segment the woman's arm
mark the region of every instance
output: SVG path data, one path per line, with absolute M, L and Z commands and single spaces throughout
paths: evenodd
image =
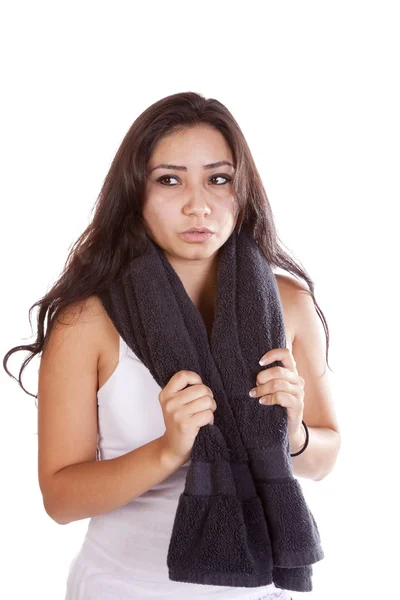
M 42 355 L 39 372 L 38 411 L 38 456 L 39 482 L 45 509 L 49 516 L 59 524 L 65 524 L 113 510 L 126 504 L 166 478 L 182 464 L 165 452 L 163 436 L 152 441 L 122 456 L 107 460 L 96 461 L 97 435 L 97 387 L 98 379 L 97 366 L 101 348 L 105 341 L 103 311 L 96 299 L 91 299 L 81 316 L 72 308 L 63 317 L 64 324 L 58 323 L 51 332 L 47 346 Z
M 306 292 L 306 288 L 292 278 L 279 276 L 279 288 L 285 313 L 285 318 L 294 334 L 292 345 L 292 352 L 298 373 L 305 381 L 304 390 L 304 407 L 303 418 L 309 428 L 309 443 L 305 451 L 297 457 L 292 457 L 292 467 L 294 475 L 315 480 L 321 480 L 333 470 L 341 444 L 341 439 L 338 422 L 336 417 L 325 356 L 326 342 L 321 321 L 317 313 L 311 296 Z M 303 447 L 305 439 L 305 433 L 302 425 L 301 434 L 298 439 L 290 439 L 291 453 L 297 452 Z
M 46 502 L 46 511 L 53 520 L 60 524 L 65 524 L 114 510 L 128 503 L 162 481 L 180 467 L 183 463 L 167 453 L 164 447 L 164 435 L 142 446 L 121 456 L 112 459 L 84 462 L 70 465 L 53 474 L 52 478 L 48 485 L 51 490 Z
M 316 481 L 320 480 L 327 476 L 333 469 L 340 447 L 341 439 L 340 434 L 336 431 L 328 428 L 314 427 L 308 427 L 309 433 L 309 442 L 307 448 L 302 454 L 291 458 L 293 474 L 302 477 L 312 479 Z M 291 453 L 297 452 L 303 447 L 305 439 L 305 434 L 302 439 L 297 442 L 290 440 Z

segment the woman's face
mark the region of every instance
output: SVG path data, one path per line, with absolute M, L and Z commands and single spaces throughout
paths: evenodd
M 220 132 L 208 125 L 200 125 L 170 134 L 159 140 L 147 165 L 146 195 L 143 210 L 143 217 L 152 239 L 171 257 L 184 260 L 205 259 L 212 257 L 230 236 L 236 225 L 237 213 L 232 183 L 230 179 L 234 172 L 233 159 L 229 146 Z M 179 234 L 192 227 L 207 227 L 214 233 L 208 241 L 202 242 L 198 241 L 192 242 L 184 240 Z M 232 163 L 215 166 L 210 165 L 221 161 Z

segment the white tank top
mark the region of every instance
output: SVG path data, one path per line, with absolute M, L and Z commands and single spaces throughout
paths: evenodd
M 206 585 L 172 581 L 168 578 L 167 553 L 179 497 L 183 490 L 190 460 L 162 482 L 127 504 L 113 511 L 90 518 L 82 546 L 69 567 L 65 600 L 117 600 L 154 599 L 195 600 L 206 597 L 224 600 L 250 600 L 269 599 L 290 600 L 290 592 L 276 588 L 274 584 L 253 588 Z M 120 336 L 119 363 L 110 377 L 98 391 L 98 459 L 110 459 L 127 453 L 159 437 L 165 432 L 165 424 L 158 396 L 161 389 L 149 371 Z

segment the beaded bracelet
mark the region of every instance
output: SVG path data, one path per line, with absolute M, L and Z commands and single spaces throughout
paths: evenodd
M 304 420 L 302 420 L 302 423 L 304 427 L 306 435 L 306 439 L 303 448 L 297 452 L 289 455 L 292 457 L 296 456 L 304 452 L 308 445 L 309 441 L 309 433 L 308 428 Z

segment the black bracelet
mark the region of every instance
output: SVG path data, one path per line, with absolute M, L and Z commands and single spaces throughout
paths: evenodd
M 304 452 L 308 445 L 309 441 L 309 433 L 308 428 L 304 420 L 302 420 L 302 423 L 304 427 L 306 435 L 306 439 L 303 448 L 297 452 L 289 455 L 292 457 L 296 456 Z

